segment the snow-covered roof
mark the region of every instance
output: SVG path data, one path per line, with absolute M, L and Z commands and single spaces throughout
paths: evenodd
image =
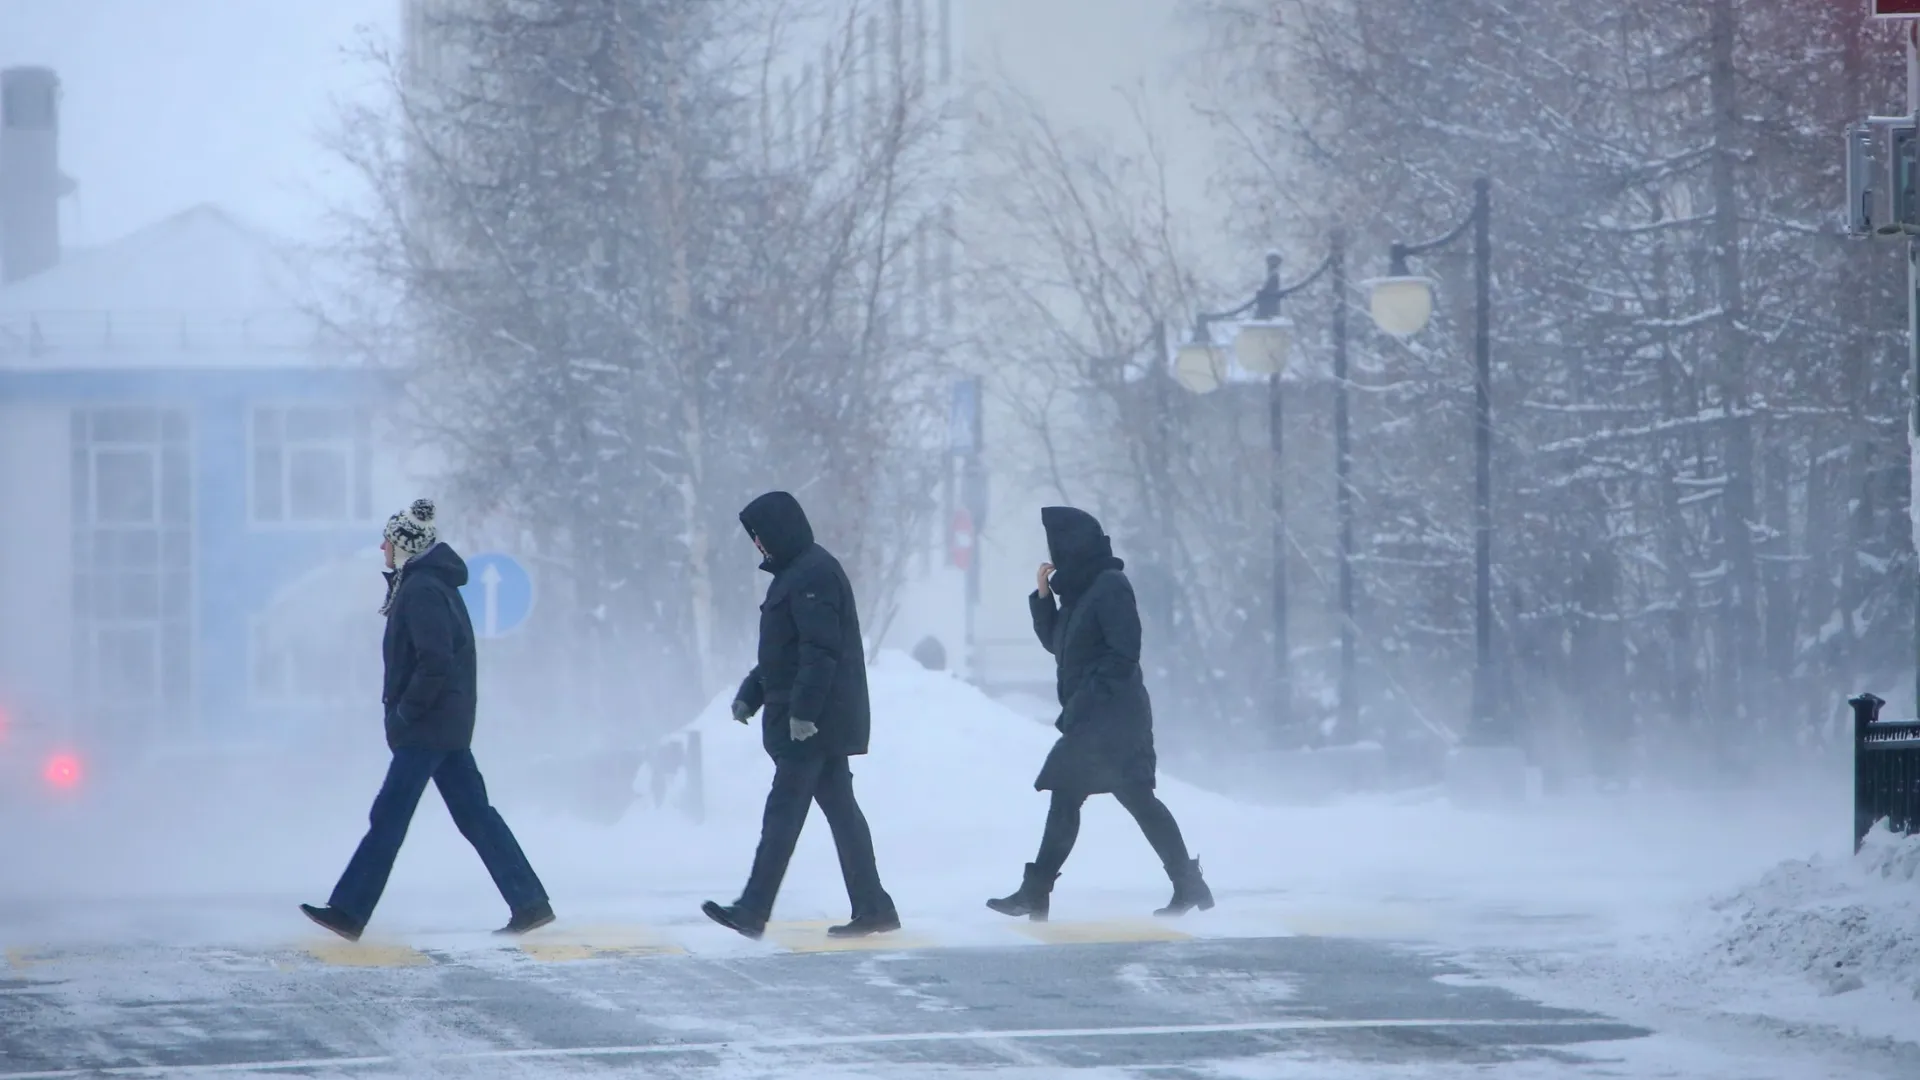
M 302 275 L 283 245 L 217 207 L 201 204 L 106 245 L 67 254 L 56 266 L 0 289 L 0 369 L 56 369 L 309 366 L 341 361 L 322 346 L 318 324 L 305 307 Z

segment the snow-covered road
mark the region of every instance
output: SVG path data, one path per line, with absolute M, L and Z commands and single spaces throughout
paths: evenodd
M 638 805 L 613 827 L 542 812 L 512 778 L 512 759 L 482 733 L 481 763 L 497 762 L 494 791 L 552 892 L 562 921 L 520 944 L 484 934 L 505 917 L 481 866 L 429 796 L 365 944 L 322 941 L 292 905 L 322 898 L 360 830 L 379 767 L 269 775 L 230 785 L 107 796 L 69 813 L 16 815 L 0 825 L 0 1080 L 10 1075 L 189 1075 L 204 1064 L 341 1076 L 648 1074 L 702 1076 L 1118 1075 L 1164 1077 L 1670 1077 L 1780 1080 L 1919 1076 L 1920 844 L 1878 836 L 1859 860 L 1847 852 L 1845 793 L 1827 789 L 1549 799 L 1509 814 L 1462 812 L 1434 794 L 1310 807 L 1251 807 L 1169 780 L 1162 788 L 1220 895 L 1220 908 L 1169 924 L 1145 915 L 1166 898 L 1166 881 L 1122 810 L 1096 799 L 1044 930 L 997 918 L 980 901 L 1013 888 L 1045 809 L 1029 782 L 1050 734 L 956 682 L 886 656 L 875 671 L 876 752 L 855 765 L 887 885 L 901 905 L 907 931 L 857 950 L 830 950 L 819 927 L 846 912 L 830 841 L 818 823 L 803 836 L 768 942 L 744 942 L 698 917 L 700 899 L 731 900 L 751 853 L 768 767 L 753 736 L 716 712 L 704 718 L 708 817 L 702 824 Z

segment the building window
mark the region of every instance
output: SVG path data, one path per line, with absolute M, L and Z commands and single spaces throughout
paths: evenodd
M 260 524 L 327 525 L 365 521 L 371 518 L 371 420 L 366 410 L 347 407 L 256 407 L 251 418 L 251 521 Z
M 77 688 L 97 723 L 128 744 L 137 744 L 157 731 L 175 729 L 188 719 L 192 696 L 193 651 L 192 481 L 188 414 L 182 410 L 149 408 L 106 408 L 75 411 L 72 416 L 73 596 Z

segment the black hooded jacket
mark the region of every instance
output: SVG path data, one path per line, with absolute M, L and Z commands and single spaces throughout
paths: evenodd
M 390 605 L 383 644 L 385 724 L 389 748 L 446 751 L 469 749 L 473 738 L 477 697 L 477 662 L 473 627 L 459 588 L 468 582 L 468 569 L 462 558 L 447 544 L 440 543 L 407 562 L 398 572 L 399 579 Z
M 816 541 L 800 503 L 787 492 L 772 492 L 755 499 L 738 515 L 749 535 L 759 540 L 768 555 L 761 568 L 774 576 L 762 606 L 757 665 L 742 684 L 736 698 L 752 709 L 764 708 L 762 723 L 763 746 L 774 758 L 804 754 L 861 755 L 868 751 L 870 712 L 861 630 L 851 585 L 840 563 Z M 813 722 L 820 729 L 815 736 L 797 744 L 790 737 L 789 719 Z
M 1033 624 L 1041 644 L 1057 659 L 1057 696 L 1063 710 L 1055 725 L 1062 733 L 1035 783 L 1036 788 L 1090 794 L 1155 785 L 1157 764 L 1153 741 L 1151 707 L 1141 668 L 1141 626 L 1133 589 L 1096 518 L 1072 507 L 1048 507 L 1041 510 L 1054 572 L 1050 586 L 1055 596 L 1030 595 Z

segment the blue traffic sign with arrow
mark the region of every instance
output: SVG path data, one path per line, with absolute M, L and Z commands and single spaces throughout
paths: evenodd
M 461 590 L 473 621 L 476 635 L 482 638 L 496 638 L 509 634 L 526 621 L 534 606 L 535 595 L 532 578 L 526 568 L 511 556 L 499 553 L 486 553 L 468 557 L 469 581 Z

